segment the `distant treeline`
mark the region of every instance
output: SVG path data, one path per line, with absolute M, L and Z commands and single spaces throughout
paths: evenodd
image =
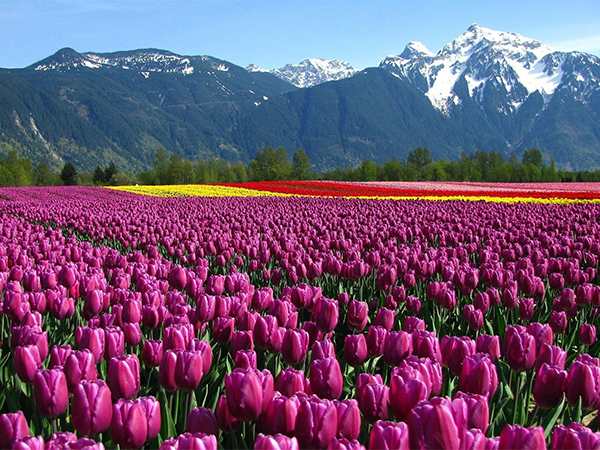
M 513 151 L 507 161 L 501 153 L 479 151 L 469 154 L 463 153 L 459 160 L 453 161 L 439 160 L 433 161 L 428 148 L 418 148 L 410 151 L 405 161 L 394 159 L 382 164 L 366 159 L 357 167 L 338 168 L 334 170 L 320 173 L 315 172 L 305 150 L 297 150 L 290 159 L 284 148 L 269 147 L 256 153 L 255 157 L 247 165 L 241 162 L 232 163 L 220 158 L 192 161 L 175 154 L 168 155 L 164 149 L 157 149 L 151 170 L 135 174 L 121 173 L 113 162 L 103 168 L 97 166 L 94 172 L 79 172 L 72 163 L 67 162 L 59 174 L 51 172 L 47 163 L 39 163 L 35 168 L 29 159 L 19 157 L 16 151 L 10 149 L 6 156 L 0 157 L 0 186 L 94 185 L 221 183 L 241 183 L 249 181 L 292 180 L 306 180 L 317 179 L 343 181 L 416 181 L 531 182 L 547 182 L 600 181 L 600 171 L 572 171 L 556 170 L 553 157 L 549 164 L 545 163 L 542 152 L 535 148 L 524 152 L 520 161 Z

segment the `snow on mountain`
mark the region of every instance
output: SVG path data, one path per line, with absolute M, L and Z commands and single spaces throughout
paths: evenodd
M 283 67 L 272 70 L 271 73 L 279 78 L 289 82 L 297 87 L 301 88 L 310 87 L 330 81 L 335 81 L 353 76 L 353 75 L 359 71 L 346 62 L 339 60 L 328 60 L 316 58 L 310 58 L 302 61 L 296 65 L 288 64 Z
M 411 82 L 418 88 L 423 91 L 435 107 L 446 114 L 450 114 L 453 106 L 462 102 L 460 85 L 466 83 L 468 95 L 478 103 L 483 101 L 484 93 L 491 88 L 506 96 L 506 105 L 504 113 L 514 112 L 533 92 L 539 92 L 547 103 L 561 84 L 565 75 L 564 64 L 576 56 L 559 52 L 535 40 L 513 33 L 495 31 L 474 24 L 465 32 L 434 55 L 423 44 L 411 42 L 399 56 L 387 56 L 380 62 L 379 67 L 386 69 L 395 75 Z M 595 58 L 590 55 L 580 54 L 579 58 Z M 587 80 L 582 72 L 580 79 Z
M 184 75 L 192 75 L 196 69 L 196 62 L 208 62 L 211 69 L 215 71 L 229 71 L 228 64 L 207 56 L 193 57 L 181 56 L 167 51 L 148 49 L 110 53 L 79 53 L 71 49 L 62 49 L 54 55 L 32 66 L 33 70 L 42 71 L 54 70 L 67 71 L 82 68 L 89 68 L 94 69 L 116 67 L 126 70 L 134 70 L 141 73 L 146 77 L 152 72 L 176 73 Z
M 247 71 L 252 73 L 255 72 L 269 72 L 269 70 L 264 69 L 253 64 L 251 64 L 246 67 L 246 69 Z

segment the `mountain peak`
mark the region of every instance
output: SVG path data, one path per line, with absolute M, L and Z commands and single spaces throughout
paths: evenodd
M 297 64 L 288 64 L 282 67 L 274 69 L 272 73 L 279 78 L 289 82 L 297 87 L 302 88 L 309 87 L 330 81 L 335 81 L 352 76 L 358 71 L 345 61 L 339 60 L 329 60 L 318 58 L 310 58 L 301 61 Z
M 400 55 L 401 58 L 408 59 L 420 56 L 435 56 L 435 54 L 428 49 L 423 43 L 416 41 L 410 41 L 406 46 L 404 50 Z

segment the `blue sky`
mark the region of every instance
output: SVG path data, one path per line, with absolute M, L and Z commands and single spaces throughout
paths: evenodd
M 270 69 L 311 57 L 346 60 L 358 68 L 376 65 L 386 55 L 400 53 L 408 41 L 420 41 L 435 52 L 462 33 L 474 22 L 491 29 L 515 32 L 541 41 L 560 50 L 580 50 L 600 55 L 600 0 L 285 0 L 0 0 L 0 67 L 24 67 L 52 54 L 62 47 L 71 47 L 78 51 L 105 52 L 153 47 L 188 55 L 212 55 L 242 66 L 252 63 Z

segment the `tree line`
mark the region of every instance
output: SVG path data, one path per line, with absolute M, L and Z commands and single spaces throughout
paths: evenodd
M 514 151 L 506 161 L 502 153 L 479 151 L 469 154 L 463 152 L 459 160 L 447 161 L 443 159 L 434 161 L 428 148 L 417 148 L 409 151 L 407 158 L 402 161 L 395 158 L 382 164 L 366 159 L 357 167 L 338 168 L 320 173 L 315 171 L 305 150 L 298 150 L 290 157 L 283 147 L 276 148 L 268 147 L 257 153 L 247 165 L 242 162 L 232 163 L 221 158 L 211 158 L 195 161 L 191 161 L 176 154 L 169 154 L 163 149 L 157 149 L 151 169 L 135 174 L 120 172 L 113 161 L 105 167 L 98 166 L 93 172 L 79 172 L 71 162 L 65 163 L 60 173 L 52 172 L 47 163 L 41 162 L 34 167 L 29 158 L 21 158 L 15 150 L 9 150 L 5 156 L 0 156 L 0 186 L 99 185 L 162 184 L 240 183 L 250 181 L 297 180 L 319 179 L 341 181 L 460 181 L 483 182 L 549 182 L 600 181 L 600 171 L 572 171 L 556 170 L 553 157 L 549 164 L 545 163 L 542 152 L 536 148 L 525 151 L 519 161 Z

